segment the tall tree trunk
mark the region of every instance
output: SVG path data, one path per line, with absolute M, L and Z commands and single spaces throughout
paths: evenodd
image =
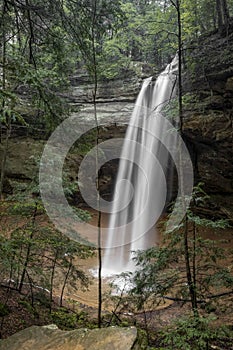
M 31 242 L 33 238 L 33 231 L 32 229 L 29 237 L 29 241 L 27 246 L 26 255 L 24 261 L 23 268 L 22 272 L 18 289 L 19 292 L 21 293 L 23 286 L 26 274 L 27 274 L 27 268 L 29 263 L 31 251 L 31 246 L 32 246 Z
M 29 64 L 33 64 L 36 69 L 36 63 L 33 52 L 34 34 L 33 25 L 31 17 L 30 6 L 29 0 L 27 0 L 25 1 L 27 8 L 27 17 L 29 29 Z
M 187 283 L 189 291 L 191 302 L 193 314 L 196 317 L 198 317 L 197 300 L 196 293 L 196 289 L 195 278 L 192 274 L 190 263 L 190 251 L 188 243 L 188 219 L 186 214 L 184 225 L 184 249 L 185 259 L 186 273 Z
M 221 0 L 216 0 L 216 8 L 218 23 L 218 27 L 220 30 L 223 26 L 223 18 L 221 4 Z
M 1 166 L 0 184 L 0 198 L 2 201 L 3 197 L 3 188 L 5 176 L 6 166 L 7 157 L 9 144 L 9 140 L 11 135 L 11 116 L 9 116 L 6 125 L 6 138 L 4 148 L 3 156 Z
M 229 11 L 228 7 L 227 0 L 216 0 L 216 9 L 218 21 L 218 27 L 220 31 L 220 32 L 224 30 L 222 29 L 226 29 L 226 31 L 228 31 L 229 21 Z
M 97 115 L 97 111 L 96 100 L 98 84 L 97 64 L 96 55 L 96 34 L 97 34 L 95 29 L 96 25 L 97 1 L 98 0 L 94 0 L 93 6 L 92 29 L 91 27 L 92 41 L 92 52 L 93 74 L 93 81 L 94 85 L 93 92 L 93 98 L 94 116 L 96 127 L 96 175 L 97 197 L 98 219 L 97 228 L 98 226 L 98 327 L 101 328 L 102 304 L 102 257 L 101 236 L 101 222 L 100 199 L 100 192 L 99 194 L 100 187 L 98 171 L 99 169 L 99 136 L 100 132 L 99 127 Z
M 199 316 L 198 315 L 197 300 L 197 279 L 196 258 L 196 246 L 197 240 L 196 229 L 196 225 L 194 221 L 193 226 L 193 253 L 192 264 L 193 288 L 194 299 L 195 315 Z
M 18 289 L 21 293 L 25 278 L 25 277 L 27 273 L 27 270 L 30 259 L 32 245 L 32 241 L 34 234 L 34 229 L 37 212 L 37 203 L 35 203 L 35 206 L 33 215 L 32 220 L 32 224 L 31 231 L 29 237 L 29 241 L 27 247 L 26 254 L 24 262 L 23 269 L 20 280 L 19 286 Z
M 69 277 L 72 266 L 72 258 L 71 256 L 69 263 L 67 271 L 65 277 L 62 288 L 60 298 L 60 307 L 62 307 L 63 303 L 63 299 L 64 291 L 68 280 L 68 276 Z
M 181 17 L 180 4 L 180 0 L 177 0 L 176 5 L 177 14 L 178 28 L 178 75 L 178 94 L 179 114 L 179 123 L 180 123 L 179 127 L 181 135 L 182 137 L 183 129 L 183 113 L 182 94 L 183 94 L 182 87 L 182 30 Z
M 53 293 L 54 279 L 55 273 L 55 269 L 57 261 L 58 255 L 58 248 L 55 253 L 54 259 L 53 261 L 51 274 L 50 283 L 50 314 L 52 310 Z
M 229 12 L 227 2 L 227 0 L 221 0 L 222 4 L 222 8 L 223 14 L 224 24 L 226 28 L 227 33 L 228 32 L 229 20 Z
M 11 125 L 10 114 L 7 121 L 7 115 L 6 118 L 6 122 L 5 120 L 6 126 L 6 139 L 5 144 L 2 161 L 1 167 L 0 182 L 0 199 L 2 199 L 3 195 L 3 186 L 5 174 L 6 161 L 7 157 L 8 147 L 9 138 L 11 133 Z M 2 90 L 4 91 L 6 88 L 6 38 L 5 27 L 3 22 L 2 37 Z M 6 11 L 6 10 L 5 0 L 3 5 L 2 12 L 2 19 L 4 23 L 4 21 L 4 15 Z M 4 97 L 1 108 L 3 112 L 5 108 L 5 102 Z M 0 121 L 1 133 L 1 143 L 2 141 L 2 124 Z
M 182 28 L 181 15 L 180 0 L 176 0 L 176 4 L 171 0 L 176 9 L 177 13 L 178 31 L 178 55 L 179 59 L 178 66 L 178 94 L 179 116 L 179 128 L 182 137 L 183 135 L 183 106 L 182 95 L 183 93 L 182 84 Z M 187 282 L 194 316 L 198 317 L 197 307 L 197 303 L 196 294 L 194 286 L 193 279 L 190 262 L 190 249 L 188 243 L 188 218 L 186 213 L 184 221 L 183 241 L 184 249 L 184 254 L 186 273 Z M 184 180 L 181 176 L 180 182 L 181 190 L 181 194 L 182 198 L 181 199 L 182 205 L 185 211 L 185 203 L 183 183 L 184 185 Z M 180 167 L 183 167 L 183 163 L 182 152 L 180 151 Z M 182 169 L 180 173 L 182 174 Z M 182 148 L 179 146 L 180 149 Z

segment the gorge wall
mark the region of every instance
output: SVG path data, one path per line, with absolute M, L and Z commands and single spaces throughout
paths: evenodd
M 211 195 L 210 208 L 213 211 L 218 212 L 233 221 L 233 145 L 233 49 L 233 27 L 231 26 L 224 37 L 217 32 L 211 35 L 200 38 L 198 43 L 193 43 L 194 47 L 190 50 L 187 48 L 186 62 L 189 69 L 186 68 L 184 79 L 184 134 L 188 143 L 192 146 L 194 157 L 196 180 L 203 182 L 207 193 Z
M 184 77 L 183 81 L 184 93 L 184 137 L 191 152 L 195 168 L 195 177 L 197 182 L 203 182 L 206 191 L 211 197 L 208 208 L 202 208 L 203 213 L 216 216 L 225 217 L 233 220 L 233 166 L 232 162 L 233 150 L 233 60 L 233 31 L 230 26 L 227 36 L 222 37 L 218 32 L 201 38 L 197 42 L 193 42 L 186 48 L 184 58 Z M 100 129 L 100 142 L 115 137 L 123 137 L 138 93 L 140 89 L 142 79 L 149 73 L 142 73 L 136 76 L 131 74 L 120 79 L 101 83 L 98 88 L 97 101 L 97 111 L 98 119 L 103 125 Z M 38 160 L 41 154 L 45 141 L 36 139 L 31 134 L 29 138 L 25 135 L 18 137 L 16 136 L 10 140 L 6 171 L 5 192 L 13 192 L 16 183 L 29 183 L 35 175 L 38 165 Z M 94 121 L 92 98 L 92 85 L 86 73 L 80 69 L 71 79 L 71 90 L 64 96 L 74 110 L 73 114 L 78 115 L 78 122 L 92 125 Z M 118 164 L 117 158 L 102 167 L 100 172 L 101 176 L 101 193 L 105 199 L 110 199 Z M 77 180 L 78 165 L 84 157 L 82 152 L 78 154 L 74 151 L 67 156 L 67 166 L 69 170 L 69 176 L 71 181 Z M 77 193 L 74 199 L 79 205 L 83 205 L 81 196 Z M 0 161 L 3 155 L 4 139 L 0 145 Z M 85 141 L 92 138 L 89 133 Z M 113 148 L 106 151 L 114 153 Z

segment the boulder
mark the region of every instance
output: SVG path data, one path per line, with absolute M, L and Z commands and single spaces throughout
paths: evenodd
M 45 142 L 41 140 L 35 140 L 28 137 L 22 138 L 10 139 L 7 152 L 6 165 L 5 174 L 8 180 L 14 180 L 12 179 L 30 181 L 34 179 L 37 175 L 38 171 L 38 165 L 44 146 Z M 2 159 L 4 154 L 5 142 L 0 143 L 0 169 L 1 167 Z
M 137 341 L 138 337 L 137 329 L 134 327 L 125 328 L 113 327 L 89 330 L 90 329 L 80 329 L 69 331 L 63 331 L 52 325 L 49 326 L 33 326 L 23 330 L 6 339 L 2 340 L 0 343 L 0 350 L 69 350 L 138 350 L 142 349 Z

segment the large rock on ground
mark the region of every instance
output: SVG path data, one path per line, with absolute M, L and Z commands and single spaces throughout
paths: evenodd
M 65 331 L 49 326 L 42 327 L 36 326 L 31 327 L 23 330 L 6 339 L 5 339 L 0 342 L 0 350 L 69 350 L 142 350 L 137 341 L 138 336 L 136 327 L 125 328 L 111 327 L 107 328 L 90 330 L 86 329 L 81 329 L 70 331 Z

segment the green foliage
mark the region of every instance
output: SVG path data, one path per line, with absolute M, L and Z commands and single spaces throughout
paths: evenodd
M 76 328 L 77 324 L 77 316 L 75 313 L 71 313 L 67 310 L 63 308 L 61 308 L 57 311 L 53 311 L 51 314 L 52 320 L 52 322 L 56 324 L 60 329 L 69 330 Z
M 148 348 L 148 345 L 147 336 L 145 331 L 139 328 L 136 330 L 138 331 L 138 335 L 137 342 L 140 347 L 140 349 L 145 350 L 149 349 Z
M 4 317 L 8 315 L 9 315 L 10 311 L 9 307 L 5 304 L 4 305 L 1 301 L 0 303 L 0 317 Z
M 38 317 L 38 314 L 35 308 L 33 307 L 32 306 L 27 300 L 19 300 L 19 305 L 21 305 L 29 312 L 33 315 L 37 317 Z
M 20 288 L 21 283 L 32 286 L 36 291 L 38 287 L 46 292 L 49 287 L 52 290 L 51 274 L 53 274 L 53 269 L 59 269 L 61 275 L 67 283 L 67 271 L 69 268 L 69 283 L 77 290 L 78 284 L 83 288 L 87 288 L 90 282 L 85 273 L 74 262 L 74 258 L 85 259 L 94 254 L 93 250 L 70 240 L 54 230 L 52 227 L 41 227 L 41 225 L 36 223 L 33 225 L 29 223 L 14 230 L 11 234 L 10 238 L 1 237 L 0 244 L 1 251 L 0 260 L 1 273 L 2 279 L 8 280 L 9 279 L 13 281 L 16 288 Z M 26 268 L 26 275 L 23 274 Z
M 64 3 L 47 0 L 43 3 L 39 0 L 34 5 L 28 4 L 26 11 L 23 4 L 14 0 L 2 8 L 2 19 L 0 27 L 0 32 L 3 43 L 1 50 L 1 57 L 3 70 L 0 97 L 2 107 L 1 118 L 4 123 L 6 115 L 12 115 L 12 121 L 23 124 L 27 120 L 35 126 L 43 122 L 48 130 L 52 130 L 69 112 L 68 106 L 61 97 L 61 92 L 69 88 L 69 77 L 80 67 L 85 67 L 92 79 L 97 72 L 97 79 L 111 79 L 120 77 L 128 71 L 137 72 L 135 62 L 144 62 L 153 69 L 162 68 L 171 58 L 177 49 L 177 11 L 172 1 L 122 1 L 98 0 L 94 3 L 82 1 L 76 2 L 68 0 Z M 215 2 L 207 0 L 185 0 L 180 3 L 182 22 L 182 41 L 186 42 L 198 38 L 201 34 L 216 28 L 217 22 Z M 30 104 L 30 117 L 20 113 L 27 109 Z M 231 12 L 232 1 L 228 1 Z
M 28 285 L 33 294 L 39 288 L 44 294 L 48 293 L 49 287 L 50 298 L 49 303 L 51 303 L 51 296 L 53 293 L 53 282 L 55 271 L 59 270 L 64 279 L 62 282 L 65 289 L 67 281 L 76 289 L 79 284 L 82 288 L 86 288 L 89 284 L 89 279 L 83 271 L 74 262 L 75 258 L 85 259 L 93 255 L 94 251 L 86 245 L 82 245 L 69 239 L 58 231 L 49 223 L 43 224 L 40 220 L 44 213 L 44 208 L 40 199 L 36 195 L 34 199 L 30 194 L 31 186 L 28 186 L 26 190 L 14 195 L 14 201 L 9 199 L 5 202 L 1 202 L 1 214 L 2 226 L 0 238 L 0 268 L 2 280 L 13 281 L 15 287 L 20 290 L 24 285 Z M 89 220 L 90 216 L 85 210 L 76 209 L 81 221 Z M 4 221 L 7 215 L 7 222 Z M 12 221 L 12 225 L 7 223 Z
M 87 210 L 79 209 L 81 208 L 76 208 L 75 211 L 77 214 L 80 220 L 80 221 L 87 222 L 91 220 L 91 215 Z
M 138 5 L 138 2 L 134 1 L 133 2 L 125 1 L 121 5 L 121 9 L 124 14 L 122 26 L 118 28 L 116 34 L 105 38 L 102 48 L 100 63 L 100 75 L 106 78 L 112 78 L 122 74 L 126 68 L 137 72 L 135 62 L 144 62 L 151 66 L 152 69 L 159 65 L 160 69 L 174 54 L 177 47 L 176 12 L 172 6 L 168 6 L 165 11 L 157 2 L 147 2 L 146 6 Z
M 69 330 L 76 328 L 78 327 L 76 326 L 84 326 L 88 325 L 88 321 L 87 314 L 86 312 L 82 311 L 78 313 L 74 313 L 64 308 L 61 308 L 51 313 L 52 322 L 56 324 L 60 329 Z
M 29 3 L 26 12 L 23 4 L 12 1 L 11 4 L 2 7 L 2 13 L 0 31 L 3 44 L 1 47 L 1 54 L 2 76 L 0 83 L 1 90 L 0 99 L 2 109 L 0 118 L 4 123 L 5 116 L 7 116 L 9 125 L 9 115 L 12 123 L 27 126 L 29 125 L 25 122 L 25 116 L 35 126 L 38 121 L 33 120 L 32 115 L 34 114 L 39 119 L 43 116 L 42 120 L 47 127 L 51 129 L 58 121 L 61 115 L 65 115 L 67 108 L 57 93 L 67 86 L 68 79 L 68 75 L 71 71 L 71 61 L 67 54 L 67 50 L 66 41 L 62 40 L 61 27 L 56 32 L 57 15 L 52 22 L 49 18 L 44 6 L 44 11 L 39 11 L 36 6 L 31 6 Z M 27 109 L 30 104 L 29 112 L 31 117 L 20 114 Z M 69 69 L 65 68 L 69 61 Z M 66 65 L 64 60 L 66 56 Z
M 134 62 L 143 62 L 160 68 L 166 64 L 174 54 L 177 49 L 177 11 L 172 1 L 122 1 L 98 0 L 94 3 L 82 1 L 76 2 L 68 0 L 64 3 L 47 0 L 43 3 L 39 0 L 34 5 L 28 4 L 26 11 L 23 4 L 14 0 L 3 7 L 0 31 L 3 43 L 1 60 L 3 65 L 3 94 L 9 98 L 17 98 L 17 90 L 23 90 L 27 98 L 18 100 L 16 112 L 20 104 L 27 105 L 29 100 L 36 117 L 43 115 L 45 121 L 50 129 L 54 127 L 62 115 L 66 115 L 67 106 L 60 97 L 61 91 L 69 87 L 69 78 L 79 66 L 85 66 L 91 78 L 96 71 L 99 79 L 111 79 L 120 75 L 129 69 L 134 69 Z M 215 3 L 209 0 L 185 0 L 180 3 L 183 42 L 187 42 L 210 30 L 216 29 L 217 23 L 217 17 Z M 232 1 L 228 0 L 230 13 Z
M 212 326 L 213 318 L 210 317 L 206 318 L 201 317 L 199 318 L 188 317 L 184 317 L 175 320 L 171 326 L 161 332 L 161 335 L 163 339 L 163 343 L 166 349 L 181 350 L 185 349 L 190 350 L 208 350 L 213 342 L 219 339 L 219 340 L 232 337 L 231 331 L 225 327 L 216 327 Z
M 85 156 L 91 150 L 95 144 L 96 138 L 96 128 L 93 128 L 86 133 L 81 136 L 72 147 L 70 151 L 71 153 L 78 154 L 81 156 Z
M 36 209 L 38 215 L 44 213 L 44 208 L 41 202 L 39 200 L 36 204 L 34 200 L 27 199 L 29 200 L 26 202 L 13 202 L 9 207 L 8 205 L 7 214 L 10 215 L 18 215 L 27 217 L 31 217 L 35 211 Z
M 176 96 L 175 98 L 171 99 L 164 107 L 162 110 L 162 111 L 165 115 L 167 119 L 168 119 L 172 122 L 173 120 L 177 120 L 178 112 L 179 112 L 178 99 Z
M 187 211 L 186 222 L 180 227 L 172 232 L 163 232 L 163 241 L 160 246 L 149 248 L 148 250 L 138 252 L 135 258 L 137 269 L 132 278 L 132 287 L 130 292 L 137 305 L 138 309 L 143 309 L 144 305 L 148 305 L 148 303 L 158 304 L 163 303 L 163 298 L 169 298 L 191 304 L 193 301 L 191 292 L 194 290 L 197 305 L 195 311 L 202 305 L 206 305 L 203 309 L 207 315 L 217 308 L 217 301 L 220 296 L 219 290 L 223 291 L 226 295 L 232 291 L 233 281 L 233 277 L 231 269 L 224 265 L 226 257 L 231 258 L 231 252 L 221 245 L 222 241 L 220 240 L 206 238 L 202 232 L 206 227 L 211 228 L 213 232 L 222 230 L 228 226 L 227 220 L 212 220 L 200 217 L 195 214 L 195 207 Z M 200 185 L 194 187 L 193 201 L 192 206 L 197 205 L 202 205 L 207 197 Z M 187 267 L 187 258 L 189 265 Z
M 38 308 L 41 308 L 41 306 L 47 308 L 45 309 L 50 309 L 51 307 L 51 302 L 50 297 L 48 293 L 44 293 L 46 292 L 42 289 L 41 291 L 40 289 L 35 292 L 35 298 L 38 304 Z
M 198 106 L 198 102 L 197 95 L 196 95 L 192 93 L 187 93 L 182 96 L 182 100 L 183 106 L 185 110 L 189 110 L 196 109 Z M 192 68 L 189 64 L 189 69 L 191 72 Z
M 119 39 L 113 38 L 105 42 L 102 51 L 102 55 L 101 60 L 99 64 L 99 68 L 100 74 L 101 79 L 113 79 L 123 75 L 124 71 L 125 71 L 129 70 L 130 64 L 131 61 L 129 57 L 122 52 L 122 47 L 120 43 L 119 44 Z

